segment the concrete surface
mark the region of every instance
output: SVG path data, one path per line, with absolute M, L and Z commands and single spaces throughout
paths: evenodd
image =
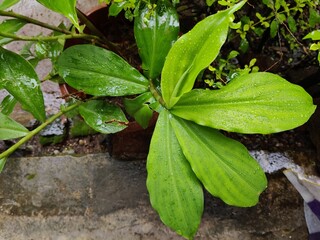
M 0 240 L 17 240 L 46 239 L 54 240 L 75 239 L 162 239 L 183 239 L 162 224 L 156 212 L 151 208 L 145 184 L 146 178 L 145 161 L 120 161 L 112 158 L 105 153 L 77 157 L 67 155 L 52 157 L 10 159 L 5 170 L 0 176 Z M 300 240 L 307 239 L 307 231 L 303 211 L 302 199 L 281 172 L 273 175 L 268 175 L 269 181 L 268 189 L 262 194 L 260 203 L 256 206 L 251 208 L 239 208 L 228 206 L 219 200 L 207 194 L 205 198 L 205 209 L 202 222 L 196 239 L 214 239 L 269 240 L 287 239 Z M 311 157 L 307 154 L 300 155 L 305 161 Z

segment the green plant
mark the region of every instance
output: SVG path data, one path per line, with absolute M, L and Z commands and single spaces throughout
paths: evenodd
M 148 9 L 149 9 L 149 14 L 153 12 L 153 10 L 156 6 L 157 5 L 155 0 L 99 0 L 102 4 L 102 2 L 110 5 L 109 11 L 109 15 L 112 16 L 116 16 L 122 11 L 126 12 L 125 13 L 125 17 L 130 20 L 133 20 L 136 16 L 140 15 L 139 12 L 140 5 L 142 5 L 146 4 Z M 175 5 L 180 2 L 178 1 L 180 0 L 171 0 L 172 4 Z
M 228 55 L 226 59 L 222 58 L 220 55 L 216 57 L 215 63 L 216 63 L 213 67 L 213 64 L 208 67 L 208 71 L 209 73 L 204 76 L 205 80 L 204 81 L 208 86 L 214 88 L 212 89 L 221 88 L 224 86 L 233 79 L 245 74 L 257 72 L 260 70 L 257 66 L 254 66 L 256 62 L 255 58 L 250 61 L 249 65 L 245 65 L 243 69 L 242 69 L 237 66 L 237 63 L 233 63 L 232 60 L 238 61 L 236 59 L 236 58 L 239 54 L 239 52 L 232 50 Z
M 241 52 L 245 52 L 251 47 L 252 43 L 257 45 L 257 39 L 263 39 L 267 37 L 274 38 L 279 37 L 279 42 L 283 41 L 283 45 L 287 45 L 290 50 L 293 50 L 301 47 L 302 36 L 307 32 L 315 28 L 320 22 L 319 5 L 319 1 L 303 0 L 263 0 L 256 3 L 252 3 L 249 8 L 251 10 L 246 10 L 242 11 L 238 18 L 238 22 L 232 24 L 231 28 L 235 30 L 234 36 L 239 36 L 241 40 L 239 44 L 239 49 Z M 239 1 L 233 0 L 224 0 L 220 1 L 207 1 L 208 4 L 214 8 L 222 6 L 232 6 Z
M 306 39 L 311 39 L 313 41 L 318 41 L 316 42 L 311 44 L 310 49 L 310 50 L 315 51 L 319 51 L 318 53 L 318 57 L 317 57 L 319 64 L 320 62 L 320 41 L 319 43 L 320 37 L 320 30 L 316 30 L 314 31 L 313 31 L 308 34 L 303 38 Z
M 265 174 L 243 145 L 222 135 L 217 129 L 234 132 L 267 134 L 292 129 L 305 123 L 315 110 L 312 99 L 301 87 L 291 84 L 279 76 L 267 72 L 243 73 L 219 90 L 194 89 L 195 80 L 201 71 L 209 66 L 219 53 L 228 36 L 229 26 L 233 18 L 233 14 L 244 5 L 244 1 L 208 17 L 198 23 L 192 30 L 175 41 L 178 33 L 177 15 L 168 2 L 159 1 L 154 9 L 150 10 L 147 5 L 139 7 L 139 12 L 135 20 L 135 33 L 142 60 L 144 75 L 135 69 L 114 52 L 97 46 L 87 44 L 70 47 L 61 53 L 56 64 L 57 73 L 71 86 L 94 97 L 82 101 L 75 99 L 74 103 L 62 108 L 60 112 L 46 120 L 41 90 L 38 78 L 31 64 L 15 53 L 0 47 L 0 86 L 4 88 L 42 123 L 38 128 L 30 131 L 11 119 L 3 110 L 0 114 L 0 139 L 9 139 L 22 137 L 16 144 L 0 155 L 0 170 L 2 170 L 9 155 L 25 142 L 63 114 L 77 109 L 89 126 L 102 133 L 113 133 L 126 128 L 128 122 L 121 108 L 112 102 L 112 97 L 123 97 L 134 96 L 124 100 L 127 112 L 133 116 L 142 126 L 146 126 L 153 112 L 157 111 L 159 115 L 152 138 L 147 163 L 147 185 L 152 206 L 159 214 L 162 221 L 185 238 L 192 239 L 196 233 L 201 220 L 203 209 L 203 186 L 214 196 L 218 197 L 228 204 L 243 207 L 253 206 L 258 202 L 259 194 L 268 186 Z M 68 36 L 82 37 L 86 39 L 95 39 L 102 44 L 102 39 L 89 35 L 69 33 L 55 38 L 38 37 L 42 40 L 64 39 Z M 47 1 L 40 1 L 46 6 L 56 11 Z M 164 34 L 170 38 L 164 42 L 157 40 L 162 39 Z M 166 48 L 168 53 L 158 54 Z M 62 1 L 55 1 L 59 5 Z M 2 110 L 9 109 L 3 106 Z M 145 19 L 144 14 L 149 14 Z

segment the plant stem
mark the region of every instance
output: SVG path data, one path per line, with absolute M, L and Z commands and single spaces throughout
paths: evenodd
M 166 105 L 166 104 L 161 95 L 156 88 L 153 83 L 152 80 L 149 80 L 150 88 L 149 86 L 150 90 L 150 91 L 155 99 L 165 108 L 167 108 Z
M 31 18 L 11 11 L 6 11 L 0 10 L 0 15 L 2 16 L 6 16 L 16 18 L 32 24 L 40 26 L 44 28 L 46 28 L 55 31 L 60 32 L 65 34 L 69 34 L 72 33 L 68 30 L 57 27 Z
M 0 36 L 13 39 L 15 40 L 24 41 L 55 41 L 59 39 L 70 39 L 79 38 L 94 41 L 98 42 L 99 41 L 100 41 L 99 37 L 93 35 L 83 34 L 70 34 L 66 35 L 66 34 L 54 36 L 39 36 L 35 37 L 31 36 L 24 36 L 18 35 L 2 32 L 0 32 Z
M 29 140 L 34 136 L 37 134 L 46 127 L 53 122 L 58 118 L 67 112 L 68 112 L 76 108 L 82 104 L 84 102 L 80 102 L 80 101 L 76 103 L 72 105 L 71 105 L 57 113 L 49 118 L 43 123 L 35 129 L 31 131 L 25 136 L 18 141 L 18 142 L 2 153 L 0 155 L 0 159 L 6 158 L 10 155 L 16 150 L 23 144 Z

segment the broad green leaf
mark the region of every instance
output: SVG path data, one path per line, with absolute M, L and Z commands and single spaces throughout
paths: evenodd
M 117 16 L 123 9 L 126 4 L 126 1 L 121 1 L 123 2 L 112 2 L 112 3 L 109 8 L 109 16 Z
M 217 0 L 206 0 L 206 4 L 209 6 L 210 6 Z
M 20 102 L 23 108 L 33 114 L 35 118 L 43 122 L 45 119 L 45 110 L 43 97 L 42 92 L 40 86 L 40 82 L 36 73 L 31 64 L 19 55 L 0 47 L 0 86 L 4 87 L 11 95 Z
M 91 100 L 79 106 L 79 113 L 84 119 L 87 124 L 95 130 L 102 133 L 107 134 L 119 132 L 127 127 L 128 121 L 120 108 L 114 105 L 112 105 L 102 100 Z
M 0 174 L 2 172 L 6 163 L 7 158 L 1 158 L 0 161 Z
M 303 39 L 309 39 L 309 38 L 315 41 L 318 40 L 320 40 L 320 30 L 317 30 L 313 31 L 305 36 Z
M 77 29 L 80 30 L 78 19 L 76 11 L 76 0 L 37 0 L 38 2 L 51 10 L 59 13 L 63 15 L 68 18 Z
M 7 19 L 9 20 L 5 20 L 0 23 L 0 32 L 13 34 L 15 33 L 27 23 L 19 19 Z M 12 41 L 12 39 L 11 38 L 7 38 L 3 37 L 0 36 L 0 46 L 8 43 Z
M 3 0 L 0 4 L 0 10 L 4 10 L 14 5 L 20 1 L 21 0 Z
M 150 9 L 147 5 L 139 11 L 138 15 L 134 21 L 134 33 L 139 52 L 140 57 L 142 61 L 142 67 L 146 76 L 149 78 L 154 79 L 160 75 L 164 64 L 165 59 L 171 47 L 178 37 L 179 31 L 179 18 L 176 9 L 167 1 L 159 1 L 154 9 Z
M 260 193 L 267 187 L 267 181 L 263 171 L 255 159 L 252 158 L 245 147 L 237 141 L 227 138 L 215 129 L 201 126 L 189 121 L 184 120 L 178 117 L 172 117 L 170 120 L 184 154 L 188 160 L 193 170 L 206 189 L 213 195 L 218 197 L 228 204 L 236 206 L 247 207 L 255 205 L 258 202 Z
M 2 114 L 9 116 L 7 115 L 11 114 L 17 102 L 17 101 L 13 96 L 9 94 L 10 95 L 8 95 L 4 98 L 0 104 L 0 109 L 1 113 L 4 113 Z
M 246 38 L 242 38 L 244 39 L 241 39 L 239 49 L 242 53 L 246 53 L 248 50 L 250 46 L 248 40 Z
M 274 74 L 264 72 L 241 75 L 220 90 L 194 90 L 184 95 L 171 111 L 174 114 L 182 118 L 193 121 L 201 125 L 233 132 L 246 133 L 257 133 L 266 134 L 288 130 L 299 126 L 305 123 L 317 108 L 313 104 L 312 97 L 301 87 L 290 83 L 279 76 Z
M 144 128 L 148 128 L 149 122 L 153 114 L 153 110 L 151 110 L 149 106 L 150 104 L 155 102 L 156 101 L 153 97 L 151 93 L 152 92 L 147 92 L 133 99 L 124 99 L 124 103 L 126 110 L 130 115 L 134 117 L 137 122 Z
M 114 53 L 105 49 L 91 45 L 76 45 L 67 49 L 62 53 L 57 62 L 57 66 L 59 74 L 69 85 L 88 94 L 96 96 L 121 96 L 139 94 L 147 91 L 149 83 L 145 77 L 120 57 Z
M 315 51 L 319 50 L 320 48 L 320 43 L 314 43 L 310 45 L 310 50 Z
M 291 16 L 290 15 L 287 19 L 288 24 L 289 28 L 293 33 L 297 32 L 297 28 L 295 19 Z
M 314 9 L 310 7 L 309 10 L 309 24 L 311 29 L 314 28 L 315 28 L 316 24 L 319 24 L 320 22 L 320 15 L 317 10 Z
M 159 214 L 162 222 L 181 235 L 189 239 L 193 237 L 197 230 L 200 223 L 203 210 L 204 199 L 202 187 L 192 170 L 188 162 L 184 156 L 169 121 L 169 113 L 165 110 L 160 113 L 151 142 L 150 149 L 147 161 L 147 169 L 148 173 L 147 182 L 147 186 L 149 193 L 152 206 Z
M 229 24 L 232 20 L 232 14 L 244 5 L 245 1 L 242 1 L 231 8 L 208 17 L 201 21 L 189 32 L 183 35 L 172 47 L 167 56 L 162 72 L 162 77 L 161 86 L 163 97 L 169 109 L 174 105 L 183 94 L 191 90 L 198 74 L 212 62 L 219 53 L 221 48 L 227 37 Z
M 271 38 L 273 38 L 277 35 L 279 28 L 279 23 L 277 19 L 275 19 L 271 22 L 270 27 L 270 34 Z
M 10 118 L 2 113 L 0 113 L 0 140 L 6 140 L 13 139 L 25 136 L 29 131 L 24 126 Z

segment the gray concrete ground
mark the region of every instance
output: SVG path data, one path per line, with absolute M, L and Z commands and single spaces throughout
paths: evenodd
M 13 240 L 50 239 L 50 240 L 80 239 L 182 239 L 161 223 L 157 214 L 150 205 L 145 184 L 146 178 L 145 161 L 120 161 L 112 158 L 105 153 L 77 157 L 69 156 L 70 155 L 50 157 L 10 159 L 5 170 L 0 176 L 0 240 Z M 293 239 L 300 240 L 307 239 L 307 231 L 304 217 L 301 197 L 282 174 L 269 175 L 269 188 L 262 194 L 260 202 L 257 206 L 250 208 L 239 208 L 228 206 L 206 193 L 205 208 L 202 222 L 196 239 L 219 239 L 264 240 Z M 299 153 L 301 159 L 306 160 L 311 156 Z

